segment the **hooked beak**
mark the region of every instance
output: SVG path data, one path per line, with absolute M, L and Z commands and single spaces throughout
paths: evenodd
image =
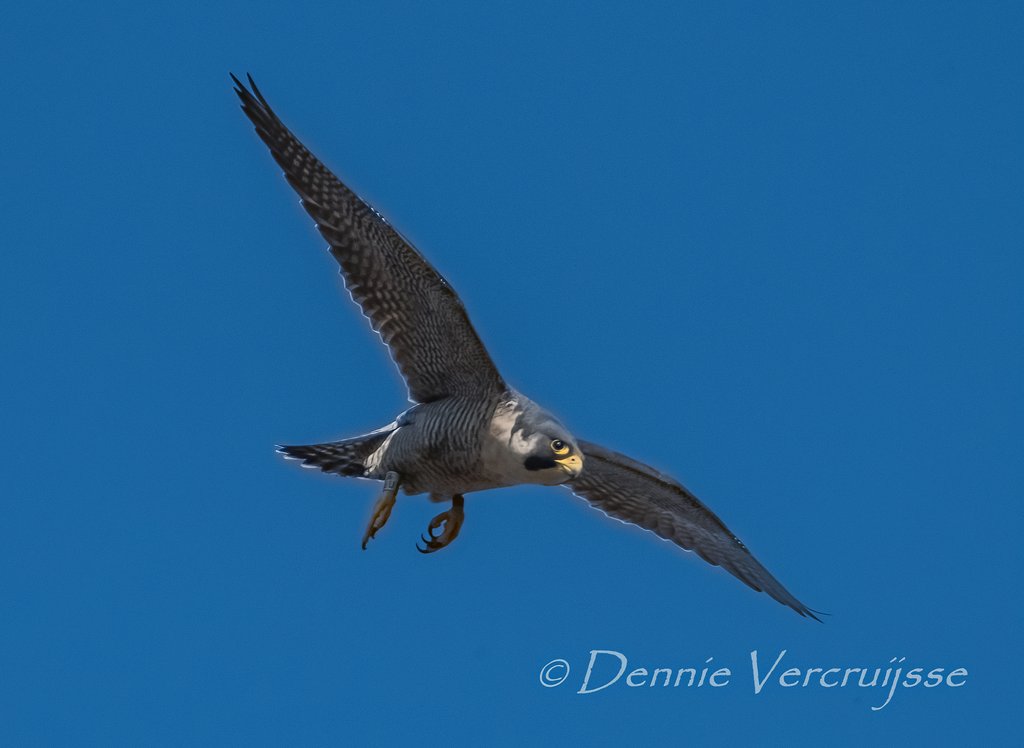
M 583 468 L 583 462 L 582 457 L 577 454 L 573 454 L 564 458 L 555 460 L 555 463 L 563 470 L 569 474 L 570 478 L 575 478 L 579 476 Z

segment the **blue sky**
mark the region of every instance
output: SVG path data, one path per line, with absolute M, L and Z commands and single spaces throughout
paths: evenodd
M 402 4 L 262 3 L 146 7 L 131 3 L 11 6 L 0 32 L 4 159 L 0 326 L 3 487 L 0 529 L 0 736 L 5 744 L 367 744 L 676 743 L 1017 742 L 1020 661 L 1022 280 L 1024 13 L 1016 3 L 764 4 Z M 336 267 L 232 95 L 227 72 L 250 73 L 298 136 L 417 245 L 456 287 L 505 378 L 559 415 L 576 434 L 623 451 L 679 478 L 704 499 L 801 601 L 832 614 L 823 626 L 803 619 L 691 555 L 604 517 L 561 489 L 520 488 L 469 496 L 463 535 L 446 551 L 422 558 L 413 545 L 437 507 L 406 498 L 366 553 L 358 546 L 376 488 L 300 470 L 274 455 L 273 444 L 323 441 L 377 428 L 405 406 L 404 389 L 384 350 L 341 289 Z M 773 660 L 782 649 L 796 668 L 881 667 L 967 668 L 966 686 L 901 689 L 883 711 L 879 689 L 751 687 L 750 651 Z M 624 679 L 596 694 L 577 694 L 593 649 L 621 651 L 633 667 L 730 666 L 733 680 L 722 689 L 629 688 Z M 556 657 L 572 668 L 563 686 L 542 688 L 538 673 Z

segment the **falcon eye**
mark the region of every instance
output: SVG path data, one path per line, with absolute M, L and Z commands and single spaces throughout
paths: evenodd
M 570 450 L 569 446 L 561 440 L 556 439 L 551 442 L 551 448 L 556 455 L 563 455 L 567 454 Z

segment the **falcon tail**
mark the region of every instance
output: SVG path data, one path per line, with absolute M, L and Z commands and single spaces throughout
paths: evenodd
M 394 430 L 396 426 L 392 425 L 372 433 L 340 441 L 310 445 L 279 445 L 276 450 L 287 458 L 301 460 L 304 467 L 318 468 L 322 471 L 352 477 L 367 477 L 366 459 L 377 450 Z

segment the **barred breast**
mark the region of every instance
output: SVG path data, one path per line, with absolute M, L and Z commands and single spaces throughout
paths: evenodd
M 415 406 L 400 417 L 398 430 L 393 434 L 380 457 L 380 470 L 385 473 L 390 469 L 402 476 L 404 490 L 408 495 L 427 492 L 450 495 L 496 487 L 482 463 L 483 436 L 487 431 L 499 400 L 486 400 L 459 398 L 446 398 L 435 402 Z

